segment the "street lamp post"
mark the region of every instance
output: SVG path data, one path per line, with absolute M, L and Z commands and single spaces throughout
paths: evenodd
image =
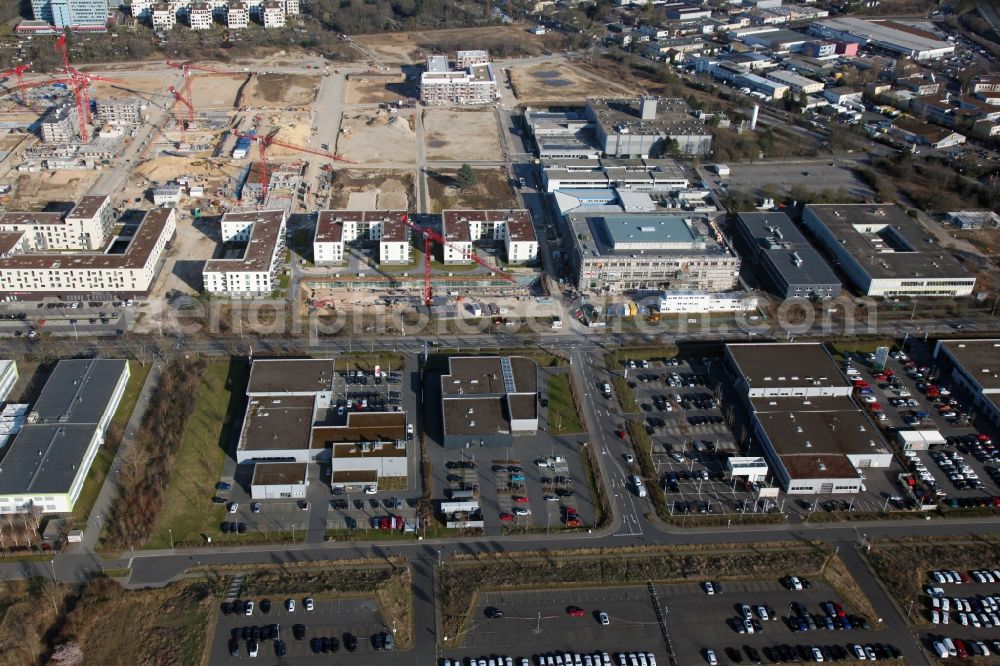
M 171 550 L 175 550 L 174 543 L 172 533 L 172 528 L 168 528 L 168 531 L 170 539 L 170 546 Z

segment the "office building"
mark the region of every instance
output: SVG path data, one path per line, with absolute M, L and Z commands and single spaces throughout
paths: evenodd
M 764 77 L 769 80 L 788 86 L 792 93 L 799 95 L 802 93 L 810 94 L 823 91 L 825 83 L 784 70 L 775 70 L 766 73 Z
M 740 258 L 729 246 L 713 221 L 696 215 L 671 213 L 599 214 L 569 214 L 565 219 L 566 229 L 565 235 L 574 282 L 577 288 L 589 291 L 615 292 L 641 290 L 689 289 L 707 291 L 732 291 L 736 285 L 740 267 Z
M 177 8 L 171 3 L 160 2 L 150 6 L 150 11 L 151 23 L 154 30 L 170 30 L 177 24 Z
M 533 261 L 538 256 L 538 245 L 530 212 L 524 208 L 516 210 L 446 210 L 442 212 L 442 234 L 449 243 L 443 247 L 443 264 L 472 263 L 473 246 L 483 242 L 503 245 L 507 262 L 521 264 Z
M 109 8 L 106 0 L 31 0 L 31 4 L 34 18 L 39 21 L 43 21 L 59 29 L 81 30 L 94 29 L 105 29 L 109 14 Z
M 262 210 L 258 211 L 225 213 L 221 219 L 222 242 L 229 246 L 226 257 L 207 261 L 203 270 L 203 280 L 205 292 L 239 298 L 267 295 L 277 288 L 277 277 L 284 259 L 286 227 L 285 210 Z
M 523 357 L 486 356 L 482 357 L 449 357 L 448 372 L 441 377 L 443 444 L 446 448 L 460 448 L 486 446 L 512 446 L 514 436 L 536 434 L 538 427 L 538 366 L 533 360 Z
M 335 370 L 332 359 L 264 359 L 254 360 L 247 389 L 249 402 L 238 440 L 236 456 L 239 464 L 254 464 L 259 496 L 272 497 L 283 492 L 294 493 L 309 476 L 300 467 L 312 463 L 331 466 L 331 486 L 353 492 L 359 492 L 369 487 L 377 489 L 380 479 L 404 480 L 408 475 L 407 418 L 405 412 L 370 411 L 348 397 L 346 383 Z M 288 467 L 268 467 L 278 462 Z
M 680 155 L 696 156 L 707 155 L 711 149 L 712 136 L 703 123 L 696 118 L 685 100 L 664 98 L 645 97 L 637 99 L 609 99 L 587 98 L 584 115 L 594 123 L 596 144 L 605 155 L 617 157 L 656 157 L 669 155 L 674 149 Z
M 174 234 L 176 226 L 176 210 L 169 208 L 149 210 L 122 252 L 107 252 L 21 251 L 0 252 L 0 280 L 0 293 L 8 300 L 39 300 L 45 297 L 56 296 L 71 300 L 107 301 L 146 297 L 153 284 L 163 255 Z M 26 232 L 0 232 L 0 248 L 9 248 L 12 241 L 23 240 Z
M 929 233 L 897 206 L 890 204 L 835 204 L 823 205 L 809 204 L 803 210 L 803 222 L 827 253 L 834 259 L 856 288 L 864 295 L 886 297 L 910 296 L 915 297 L 937 296 L 954 297 L 971 295 L 976 279 L 946 250 L 935 241 L 928 243 Z
M 587 189 L 605 189 L 610 188 L 655 194 L 663 194 L 689 188 L 690 182 L 683 167 L 673 159 L 624 159 L 607 158 L 600 160 L 549 160 L 542 163 L 542 178 L 547 192 L 580 188 Z
M 770 291 L 783 298 L 832 298 L 838 296 L 842 285 L 833 270 L 814 247 L 813 248 L 792 221 L 783 213 L 743 213 L 737 215 L 735 227 L 736 233 L 749 250 L 751 259 L 766 277 Z
M 130 374 L 128 361 L 112 359 L 60 360 L 46 382 L 26 421 L 7 448 L 0 467 L 0 513 L 5 514 L 38 511 L 45 513 L 70 513 L 81 492 L 92 462 L 104 440 L 105 433 L 125 390 Z

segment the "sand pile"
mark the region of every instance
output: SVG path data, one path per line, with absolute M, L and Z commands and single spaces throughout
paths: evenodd
M 154 182 L 167 182 L 183 176 L 196 177 L 229 177 L 240 170 L 229 161 L 202 159 L 193 161 L 189 158 L 173 156 L 164 156 L 152 159 L 141 164 L 136 168 L 135 173 Z

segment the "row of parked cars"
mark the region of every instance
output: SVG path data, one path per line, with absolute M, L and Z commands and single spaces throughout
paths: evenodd
M 771 663 L 789 663 L 812 662 L 822 663 L 838 661 L 889 661 L 901 658 L 901 651 L 893 645 L 881 643 L 865 644 L 856 644 L 838 645 L 793 645 L 783 644 L 763 647 L 759 649 L 744 644 L 742 652 L 733 646 L 724 649 L 725 655 L 730 662 L 736 664 L 747 662 L 753 664 L 762 664 L 761 654 Z M 706 661 L 712 665 L 719 664 L 718 657 L 713 650 L 706 650 L 704 654 Z
M 992 640 L 988 646 L 986 641 L 974 640 L 965 640 L 957 638 L 941 637 L 932 641 L 932 646 L 936 655 L 941 659 L 952 657 L 964 658 L 981 656 L 986 657 L 1000 655 L 1000 641 Z
M 941 584 L 951 583 L 952 584 L 993 583 L 1000 583 L 1000 569 L 977 569 L 967 572 L 960 572 L 956 570 L 933 570 L 928 573 L 928 577 L 936 583 Z
M 512 657 L 503 655 L 499 656 L 469 657 L 464 660 L 447 658 L 440 660 L 440 666 L 613 666 L 611 655 L 607 652 L 597 651 L 590 653 L 558 652 L 534 655 L 530 660 L 526 657 Z M 657 662 L 654 653 L 644 651 L 640 652 L 617 653 L 615 663 L 619 666 L 656 666 Z

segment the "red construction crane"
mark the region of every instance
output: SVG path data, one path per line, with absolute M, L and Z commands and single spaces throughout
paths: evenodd
M 171 85 L 169 90 L 177 102 L 182 104 L 187 107 L 187 112 L 185 115 L 183 110 L 179 110 L 176 114 L 177 121 L 181 131 L 182 142 L 184 139 L 185 131 L 194 123 L 194 108 L 188 100 L 184 98 L 181 92 L 177 91 L 175 87 Z
M 55 48 L 61 55 L 64 65 L 64 69 L 67 79 L 72 81 L 74 94 L 80 125 L 81 138 L 83 143 L 88 142 L 88 133 L 87 129 L 90 119 L 90 105 L 89 86 L 92 81 L 102 81 L 124 85 L 128 82 L 118 80 L 82 72 L 70 66 L 65 35 L 60 35 L 55 42 Z M 40 85 L 44 85 L 50 82 L 44 82 Z
M 192 62 L 180 63 L 167 60 L 166 65 L 181 70 L 184 78 L 184 83 L 178 93 L 172 86 L 170 89 L 176 100 L 185 104 L 189 110 L 189 119 L 193 122 L 195 111 L 193 96 L 191 89 L 191 82 L 193 75 L 192 70 L 217 74 L 234 74 L 240 72 L 221 70 L 196 64 Z
M 250 134 L 234 129 L 230 131 L 235 136 L 257 143 L 259 154 L 258 168 L 262 186 L 262 201 L 267 200 L 268 190 L 268 170 L 266 160 L 266 147 L 273 145 L 283 147 L 300 152 L 323 156 L 335 161 L 355 164 L 355 162 L 326 151 L 314 149 L 277 140 L 271 136 L 267 136 L 256 134 Z
M 454 244 L 429 227 L 421 227 L 411 222 L 405 213 L 401 219 L 408 227 L 422 235 L 424 240 L 424 300 L 425 306 L 430 306 L 432 299 L 432 273 L 431 269 L 432 255 L 432 241 L 442 246 L 453 247 L 470 259 L 499 277 L 509 282 L 516 282 L 514 277 L 498 268 L 487 263 L 478 257 L 474 250 L 470 252 L 459 248 Z
M 12 75 L 16 77 L 20 94 L 20 104 L 27 106 L 25 86 L 22 74 L 31 69 L 31 63 L 20 65 L 4 72 L 0 72 L 0 77 L 8 77 Z

